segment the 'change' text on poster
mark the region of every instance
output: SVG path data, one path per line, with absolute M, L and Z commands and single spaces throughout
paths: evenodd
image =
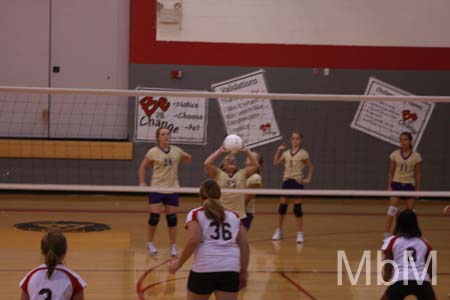
M 147 96 L 143 97 L 136 97 L 136 111 L 135 118 L 136 122 L 135 131 L 135 141 L 144 141 L 155 142 L 156 138 L 155 134 L 158 127 L 164 127 L 169 129 L 171 133 L 171 140 L 173 143 L 188 144 L 206 144 L 207 114 L 208 100 L 204 98 L 180 97 L 158 97 Z

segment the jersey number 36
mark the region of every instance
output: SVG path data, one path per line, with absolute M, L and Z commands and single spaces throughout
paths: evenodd
M 231 239 L 232 237 L 232 232 L 228 229 L 232 226 L 228 223 L 225 223 L 217 224 L 214 222 L 213 221 L 210 225 L 210 227 L 215 227 L 214 232 L 215 233 L 214 235 L 210 235 L 210 238 L 217 240 L 221 239 L 226 240 L 226 241 Z

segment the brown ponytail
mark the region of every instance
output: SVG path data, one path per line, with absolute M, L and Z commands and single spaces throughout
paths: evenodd
M 62 257 L 66 254 L 67 246 L 67 242 L 65 237 L 61 231 L 57 230 L 51 230 L 45 234 L 42 238 L 41 243 L 41 249 L 42 253 L 45 257 L 45 263 L 48 269 L 47 273 L 47 277 L 50 278 L 57 264 L 61 261 Z
M 53 250 L 49 250 L 45 256 L 45 262 L 48 268 L 47 275 L 48 278 L 50 278 L 55 268 L 58 263 L 58 258 Z
M 200 189 L 200 198 L 204 200 L 203 205 L 204 211 L 205 209 L 205 214 L 208 219 L 212 219 L 216 224 L 220 224 L 224 222 L 225 218 L 225 212 L 223 207 L 219 201 L 221 194 L 220 188 L 218 184 L 213 180 L 209 179 L 201 183 Z
M 203 207 L 205 210 L 205 214 L 208 219 L 212 219 L 213 220 L 215 224 L 220 224 L 224 222 L 225 218 L 225 212 L 223 206 L 219 203 L 218 199 L 214 199 L 208 198 L 203 203 Z

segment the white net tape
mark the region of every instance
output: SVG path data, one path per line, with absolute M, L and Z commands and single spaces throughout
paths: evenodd
M 33 87 L 22 87 L 0 86 L 0 92 L 12 95 L 16 93 L 29 95 L 25 99 L 32 102 L 36 94 L 47 95 L 90 95 L 115 97 L 119 96 L 126 100 L 132 96 L 176 97 L 180 96 L 201 99 L 215 98 L 238 99 L 259 99 L 305 101 L 319 102 L 323 101 L 341 103 L 367 101 L 392 101 L 405 102 L 406 98 L 408 102 L 419 102 L 450 103 L 450 97 L 444 96 L 403 96 L 367 95 L 295 94 L 265 93 L 229 93 L 161 90 L 126 90 L 104 89 L 47 88 Z M 386 197 L 390 196 L 407 197 L 419 197 L 450 198 L 450 191 L 418 191 L 414 192 L 402 191 L 338 189 L 317 189 L 295 190 L 264 188 L 266 189 L 241 189 L 223 190 L 223 192 L 232 192 L 262 195 L 291 195 L 314 196 Z M 142 193 L 150 191 L 167 192 L 174 192 L 192 194 L 198 193 L 198 187 L 187 187 L 166 189 L 125 185 L 96 184 L 95 181 L 92 185 L 76 184 L 25 184 L 24 183 L 0 183 L 0 190 L 39 191 L 62 191 L 85 192 Z M 68 164 L 67 168 L 84 168 L 84 162 L 77 162 L 77 164 Z M 123 107 L 124 114 L 128 113 L 128 102 L 123 100 Z M 210 153 L 216 149 L 218 145 L 208 145 Z M 9 176 L 10 170 L 2 172 L 4 179 Z M 130 168 L 130 165 L 122 164 L 121 169 Z M 136 166 L 132 166 L 133 172 L 137 172 Z M 125 126 L 122 130 L 125 134 L 127 130 Z M 105 98 L 103 102 L 114 98 Z M 117 123 L 117 119 L 113 119 L 112 123 Z M 14 127 L 14 130 L 20 130 L 20 127 Z M 197 185 L 193 182 L 189 186 Z M 14 97 L 8 99 L 15 101 Z M 137 160 L 143 159 L 137 156 Z M 120 181 L 120 175 L 116 174 Z M 100 166 L 108 169 L 99 163 Z M 28 182 L 23 180 L 18 182 Z M 262 168 L 271 168 L 265 166 Z
M 119 96 L 157 96 L 162 97 L 177 96 L 215 98 L 242 99 L 244 98 L 257 99 L 284 100 L 315 101 L 350 102 L 369 101 L 399 101 L 404 102 L 407 97 L 408 102 L 423 101 L 438 103 L 450 103 L 450 97 L 446 96 L 395 96 L 373 95 L 343 95 L 321 94 L 302 94 L 268 93 L 238 93 L 200 92 L 159 91 L 139 90 L 96 89 L 53 88 L 23 87 L 0 86 L 0 92 L 19 93 L 32 93 L 55 94 L 79 94 Z
M 414 192 L 400 191 L 359 190 L 337 190 L 333 189 L 327 190 L 297 190 L 275 189 L 222 189 L 222 193 L 238 193 L 260 195 L 272 195 L 287 196 L 291 195 L 312 196 L 329 196 L 370 197 L 387 197 L 391 196 L 400 197 L 419 197 L 442 198 L 450 198 L 450 191 L 418 191 Z M 63 185 L 41 184 L 0 184 L 0 190 L 36 191 L 85 192 L 100 192 L 123 193 L 167 192 L 172 193 L 198 194 L 199 188 L 195 187 L 163 188 L 137 186 L 85 185 Z

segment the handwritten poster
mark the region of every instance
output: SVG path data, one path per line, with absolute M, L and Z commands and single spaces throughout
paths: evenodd
M 405 95 L 405 101 L 362 101 L 359 106 L 350 127 L 400 147 L 399 137 L 402 132 L 408 132 L 412 134 L 413 138 L 413 148 L 417 149 L 431 115 L 434 108 L 434 103 L 428 102 L 407 102 L 407 96 L 413 95 L 405 91 L 372 77 L 369 82 L 364 95 Z
M 143 97 L 136 97 L 135 128 L 135 141 L 156 142 L 156 129 L 161 126 L 169 129 L 171 133 L 171 140 L 173 143 L 186 144 L 198 144 L 202 145 L 206 144 L 208 99 L 195 97 L 158 97 L 147 96 Z M 155 89 L 141 89 L 142 90 L 157 90 Z
M 221 112 L 226 128 L 227 134 L 238 134 L 243 140 L 245 145 L 249 148 L 255 147 L 281 139 L 278 125 L 276 121 L 270 100 L 266 99 L 230 99 L 222 98 L 218 99 Z M 212 89 L 216 92 L 227 93 L 267 93 L 267 88 L 263 69 L 255 72 L 221 82 L 212 85 Z

